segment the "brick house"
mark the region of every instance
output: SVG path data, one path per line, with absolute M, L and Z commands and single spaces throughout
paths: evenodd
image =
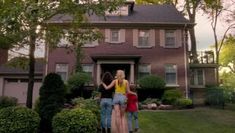
M 93 85 L 96 85 L 100 83 L 102 73 L 109 71 L 114 74 L 117 69 L 122 69 L 126 72 L 126 77 L 131 83 L 135 83 L 142 76 L 151 74 L 161 76 L 166 82 L 166 86 L 180 89 L 182 93 L 185 97 L 189 97 L 190 92 L 194 92 L 195 95 L 199 84 L 199 88 L 203 88 L 207 82 L 215 82 L 214 76 L 213 74 L 214 66 L 207 67 L 202 65 L 191 65 L 189 61 L 188 42 L 187 32 L 189 28 L 192 28 L 195 24 L 189 22 L 173 5 L 135 5 L 134 2 L 129 2 L 114 13 L 106 13 L 106 20 L 102 17 L 92 15 L 88 17 L 89 21 L 93 26 L 97 27 L 104 37 L 103 39 L 88 43 L 83 46 L 84 56 L 82 63 L 83 70 L 91 74 L 93 78 Z M 66 48 L 61 45 L 62 41 L 57 48 L 51 50 L 47 47 L 47 61 L 45 74 L 52 72 L 55 72 L 61 75 L 64 80 L 67 80 L 69 76 L 74 72 L 76 58 L 73 52 L 69 54 Z M 49 24 L 56 24 L 65 26 L 69 26 L 69 21 L 73 20 L 70 16 L 62 15 L 56 15 L 50 20 Z M 191 85 L 195 90 L 190 90 Z M 204 83 L 201 84 L 201 77 Z M 205 78 L 212 78 L 207 81 Z M 192 80 L 190 82 L 190 76 Z

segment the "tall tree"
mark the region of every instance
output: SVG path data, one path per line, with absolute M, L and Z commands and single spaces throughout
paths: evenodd
M 0 0 L 0 47 L 7 48 L 18 48 L 27 47 L 29 50 L 28 54 L 29 60 L 29 72 L 28 77 L 29 79 L 26 105 L 30 108 L 32 107 L 32 98 L 34 82 L 34 74 L 35 58 L 34 53 L 37 45 L 40 45 L 39 41 L 45 40 L 50 47 L 54 47 L 63 37 L 68 39 L 74 47 L 79 48 L 78 43 L 75 42 L 78 40 L 84 40 L 88 38 L 77 38 L 84 33 L 76 29 L 81 28 L 82 24 L 86 23 L 86 16 L 90 14 L 104 15 L 106 9 L 110 11 L 115 10 L 116 6 L 120 4 L 121 0 L 114 0 L 111 2 L 107 2 L 107 0 L 97 0 L 99 1 L 83 0 L 79 1 L 75 0 Z M 61 14 L 73 16 L 73 19 L 70 24 L 70 27 L 66 30 L 62 29 L 60 25 L 51 25 L 47 22 L 53 16 Z
M 217 68 L 216 73 L 217 84 L 219 84 L 219 63 L 220 53 L 225 41 L 226 37 L 230 30 L 235 28 L 235 11 L 234 4 L 235 2 L 232 0 L 228 1 L 218 0 L 205 0 L 205 5 L 203 8 L 205 12 L 206 13 L 210 16 L 209 17 L 211 23 L 211 27 L 213 31 L 214 41 L 215 48 L 216 64 L 218 64 Z M 218 26 L 219 18 L 223 18 L 222 21 L 226 22 L 227 26 L 225 31 L 220 42 L 218 36 L 220 34 L 216 33 L 219 31 L 217 30 Z M 227 4 L 228 3 L 230 4 Z

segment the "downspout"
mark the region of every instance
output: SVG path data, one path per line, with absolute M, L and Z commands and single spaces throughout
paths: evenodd
M 189 89 L 188 86 L 189 88 L 188 81 L 188 69 L 189 71 L 188 66 L 188 57 L 187 52 L 188 38 L 188 32 L 186 26 L 187 28 L 187 24 L 185 24 L 184 29 L 184 33 L 183 31 L 184 35 L 184 52 L 185 66 L 185 97 L 188 98 L 189 98 Z

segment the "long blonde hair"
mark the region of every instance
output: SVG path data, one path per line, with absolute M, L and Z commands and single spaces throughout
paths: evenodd
M 125 72 L 122 70 L 117 70 L 115 78 L 119 80 L 120 81 L 124 80 L 125 78 Z

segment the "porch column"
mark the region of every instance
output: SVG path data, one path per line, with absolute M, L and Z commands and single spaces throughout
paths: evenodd
M 133 83 L 134 83 L 134 63 L 133 61 L 130 65 L 130 84 Z
M 97 85 L 101 84 L 100 83 L 100 82 L 101 68 L 100 63 L 97 63 L 97 75 L 95 76 L 97 76 L 96 80 L 97 78 L 96 82 L 97 80 Z

